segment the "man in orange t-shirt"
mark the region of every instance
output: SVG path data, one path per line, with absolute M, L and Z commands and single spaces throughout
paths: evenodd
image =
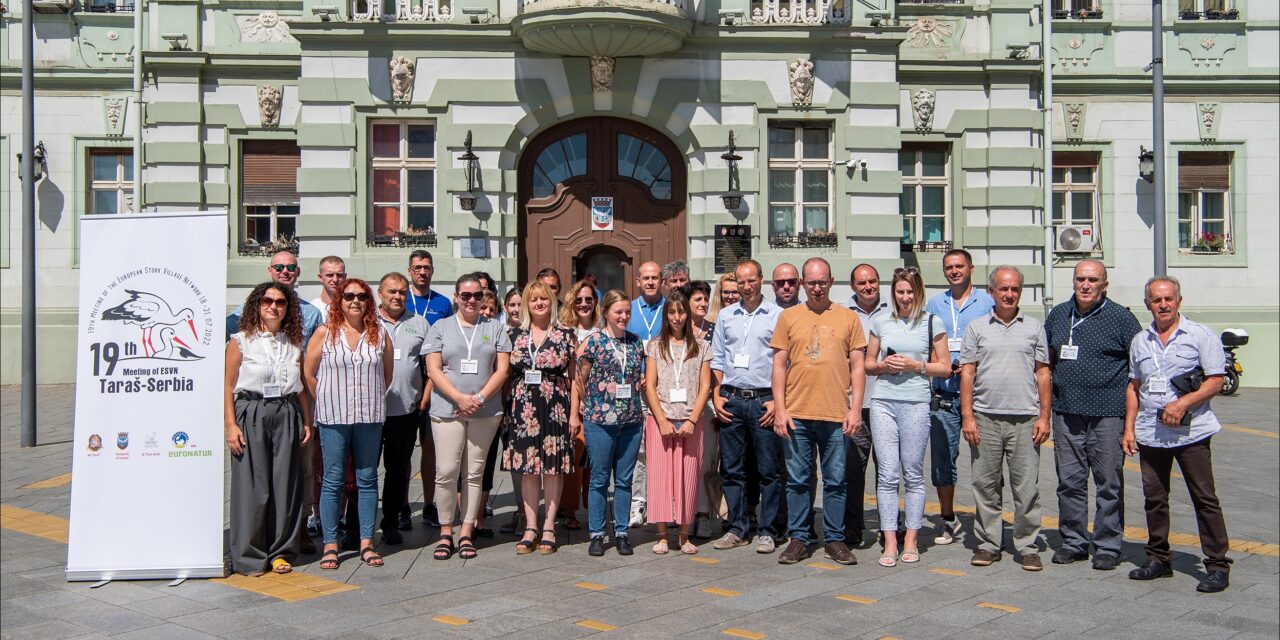
M 813 447 L 817 447 L 822 467 L 824 520 L 824 549 L 826 557 L 842 564 L 856 564 L 856 559 L 848 548 L 844 536 L 846 435 L 851 436 L 863 427 L 861 413 L 865 380 L 863 360 L 867 344 L 857 315 L 849 309 L 832 303 L 828 295 L 833 282 L 829 263 L 821 258 L 812 258 L 805 262 L 801 273 L 807 302 L 785 310 L 780 317 L 769 345 L 775 349 L 772 380 L 774 402 L 774 429 L 785 441 L 787 510 L 790 541 L 778 559 L 781 564 L 793 564 L 809 556 L 809 522 L 812 514 L 810 482 L 814 473 Z

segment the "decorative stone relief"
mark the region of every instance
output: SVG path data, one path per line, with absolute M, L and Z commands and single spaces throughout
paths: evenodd
M 120 35 L 118 31 L 112 30 L 106 33 L 106 38 L 110 41 L 115 41 L 119 39 Z
M 1212 37 L 1203 36 L 1203 34 L 1185 33 L 1178 36 L 1178 49 L 1187 53 L 1191 60 L 1193 66 L 1203 68 L 1216 68 L 1221 67 L 1227 54 L 1236 48 L 1237 40 L 1235 35 L 1227 34 L 1216 34 Z
M 389 62 L 390 80 L 393 102 L 411 102 L 415 75 L 415 63 L 404 56 L 396 55 L 391 58 Z
M 1052 47 L 1056 64 L 1056 72 L 1067 74 L 1088 68 L 1092 59 L 1105 47 L 1107 41 L 1098 33 L 1053 34 Z
M 1205 39 L 1201 41 L 1200 46 L 1207 51 L 1212 49 L 1217 43 L 1211 38 L 1206 37 Z
M 1073 38 L 1068 41 L 1068 47 L 1074 50 L 1078 49 L 1083 45 L 1082 41 L 1078 38 Z
M 103 99 L 104 116 L 106 127 L 106 133 L 111 136 L 119 136 L 123 135 L 127 105 L 127 100 L 122 97 L 108 97 Z
M 814 64 L 811 60 L 803 59 L 798 59 L 789 64 L 790 74 L 790 85 L 793 105 L 806 107 L 812 104 L 814 84 Z
M 590 67 L 593 92 L 600 93 L 607 93 L 613 91 L 613 79 L 616 62 L 615 58 L 606 56 L 592 56 L 590 59 Z
M 261 125 L 265 127 L 277 127 L 279 123 L 282 99 L 282 93 L 279 87 L 268 84 L 258 85 L 257 92 L 258 105 Z
M 912 106 L 914 125 L 917 132 L 922 133 L 932 132 L 933 119 L 936 102 L 936 94 L 932 90 L 921 88 L 912 95 Z
M 274 11 L 266 10 L 255 16 L 236 16 L 240 31 L 240 38 L 242 42 L 272 43 L 297 42 L 291 34 L 287 23 Z
M 1217 136 L 1218 116 L 1219 103 L 1196 103 L 1198 127 L 1201 141 L 1216 141 Z
M 1084 103 L 1066 103 L 1064 107 L 1066 136 L 1068 140 L 1079 140 L 1083 139 L 1083 128 L 1085 111 L 1087 105 Z
M 755 0 L 751 15 L 752 21 L 759 24 L 846 24 L 850 22 L 849 0 Z
M 908 29 L 908 37 L 911 42 L 911 46 L 916 48 L 923 47 L 942 48 L 947 45 L 947 41 L 954 33 L 953 27 L 935 17 L 923 16 L 915 20 Z
M 450 0 L 423 0 L 415 6 L 413 0 L 397 0 L 397 6 L 395 18 L 399 21 L 430 22 L 451 22 L 454 17 Z

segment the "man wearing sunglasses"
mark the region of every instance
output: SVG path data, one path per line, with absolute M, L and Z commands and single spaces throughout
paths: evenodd
M 337 298 L 338 294 L 347 278 L 344 259 L 331 255 L 321 259 L 317 275 L 322 287 L 320 296 L 309 302 L 319 310 L 323 321 L 327 321 L 330 303 Z
M 297 257 L 290 251 L 280 251 L 273 255 L 267 267 L 267 274 L 270 280 L 283 285 L 291 290 L 295 289 L 300 273 Z M 313 304 L 299 298 L 302 322 L 302 343 L 301 347 L 304 352 L 312 334 L 323 322 L 323 315 Z M 239 305 L 226 319 L 227 339 L 239 330 L 239 319 L 243 312 L 243 305 Z
M 772 275 L 772 285 L 775 296 L 775 304 L 783 310 L 795 306 L 799 301 L 799 290 L 800 286 L 799 273 L 796 267 L 789 263 L 783 263 L 774 268 Z

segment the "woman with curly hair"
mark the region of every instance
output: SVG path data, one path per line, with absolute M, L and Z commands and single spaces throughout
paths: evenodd
M 346 475 L 349 454 L 354 461 L 360 540 L 360 559 L 369 566 L 382 566 L 384 560 L 374 549 L 372 540 L 377 511 L 377 473 L 380 451 L 382 425 L 385 419 L 385 395 L 394 365 L 392 341 L 376 318 L 373 291 L 363 279 L 348 279 L 331 303 L 326 324 L 317 329 L 309 343 L 304 365 L 306 382 L 315 400 L 315 417 L 322 446 L 323 474 L 320 507 L 324 546 L 319 568 L 329 570 L 339 566 L 338 525 L 342 489 Z
M 298 299 L 291 288 L 271 281 L 256 286 L 246 299 L 236 332 L 226 346 L 224 402 L 225 439 L 231 454 L 231 514 L 230 541 L 232 569 L 238 573 L 254 576 L 264 574 L 268 567 L 277 574 L 290 572 L 303 535 L 303 495 L 302 472 L 304 449 L 311 437 L 310 406 L 301 379 L 302 318 Z

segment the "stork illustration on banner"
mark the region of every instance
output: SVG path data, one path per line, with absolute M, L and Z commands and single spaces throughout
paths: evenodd
M 174 360 L 192 360 L 201 359 L 179 335 L 174 327 L 185 324 L 193 338 L 193 344 L 199 344 L 199 337 L 195 327 L 193 310 L 186 307 L 175 312 L 166 300 L 152 293 L 125 288 L 128 298 L 116 306 L 106 309 L 100 317 L 104 320 L 113 320 L 139 326 L 142 333 L 139 343 L 143 358 Z

